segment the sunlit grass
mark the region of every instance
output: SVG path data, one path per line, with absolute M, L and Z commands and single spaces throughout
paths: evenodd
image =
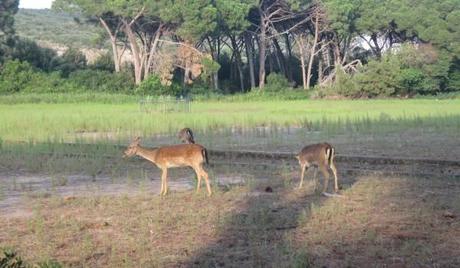
M 247 129 L 261 126 L 284 127 L 288 126 L 321 128 L 322 131 L 334 133 L 342 131 L 386 131 L 393 124 L 398 126 L 398 121 L 410 122 L 414 126 L 426 124 L 431 127 L 444 126 L 459 128 L 460 100 L 422 100 L 417 100 L 329 101 L 323 100 L 240 102 L 193 102 L 191 113 L 145 113 L 140 111 L 138 105 L 135 101 L 119 104 L 92 103 L 88 102 L 77 104 L 72 103 L 58 104 L 28 104 L 0 105 L 0 136 L 3 140 L 16 141 L 76 141 L 84 133 L 98 133 L 96 138 L 114 140 L 127 138 L 137 135 L 147 137 L 160 133 L 174 133 L 179 129 L 187 126 L 203 133 L 233 127 Z

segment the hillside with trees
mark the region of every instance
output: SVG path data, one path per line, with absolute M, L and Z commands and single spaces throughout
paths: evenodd
M 130 76 L 134 83 L 129 91 L 145 94 L 225 94 L 251 91 L 289 93 L 293 91 L 307 91 L 318 97 L 331 95 L 358 98 L 387 96 L 406 97 L 454 92 L 460 90 L 460 29 L 460 0 L 436 1 L 387 0 L 383 1 L 294 0 L 186 1 L 120 1 L 56 0 L 53 4 L 53 11 L 47 10 L 36 12 L 25 10 L 16 15 L 17 34 L 36 40 L 44 38 L 60 43 L 82 46 L 89 44 L 96 46 L 107 42 L 110 52 L 91 68 L 76 50 L 66 59 L 74 66 L 62 72 L 62 63 L 44 70 L 64 78 L 75 75 L 73 71 L 85 72 L 85 76 L 91 76 L 90 72 L 101 72 L 100 66 L 108 74 Z M 31 63 L 41 72 L 43 64 Z M 18 55 L 12 58 L 24 60 L 24 56 Z
M 41 41 L 78 48 L 99 48 L 104 42 L 100 37 L 101 29 L 85 22 L 85 18 L 76 14 L 71 15 L 66 13 L 58 12 L 47 9 L 19 9 L 17 14 L 15 16 L 15 24 L 16 32 L 18 36 L 32 40 Z

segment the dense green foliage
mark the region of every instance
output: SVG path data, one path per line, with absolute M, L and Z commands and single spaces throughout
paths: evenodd
M 354 98 L 393 97 L 445 94 L 460 90 L 459 38 L 460 4 L 459 0 L 437 1 L 386 0 L 382 1 L 325 0 L 213 1 L 209 0 L 187 1 L 124 1 L 56 0 L 52 7 L 59 12 L 47 10 L 20 10 L 16 17 L 16 26 L 19 36 L 72 45 L 61 57 L 50 50 L 41 48 L 35 43 L 26 39 L 13 38 L 14 28 L 11 21 L 16 9 L 10 7 L 10 12 L 3 12 L 8 24 L 3 25 L 16 45 L 9 45 L 3 59 L 15 59 L 32 65 L 0 66 L 3 87 L 1 93 L 28 92 L 80 92 L 84 91 L 125 92 L 142 95 L 176 95 L 193 94 L 197 99 L 232 93 L 248 92 L 258 85 L 269 94 L 251 94 L 251 96 L 285 95 L 289 98 L 300 95 L 290 88 L 314 86 L 317 90 L 317 96 L 338 95 Z M 90 66 L 78 48 L 101 45 L 105 41 L 111 41 L 112 53 L 105 54 Z M 129 50 L 132 64 L 117 62 L 120 52 Z M 156 67 L 167 53 L 175 54 L 178 58 L 169 58 L 172 65 Z M 187 72 L 200 65 L 197 77 Z M 316 27 L 319 29 L 317 46 L 313 47 Z M 300 38 L 305 38 L 304 52 L 300 52 Z M 309 82 L 302 81 L 302 71 Z M 301 69 L 300 58 L 306 61 Z M 157 49 L 162 49 L 157 60 Z M 315 17 L 319 17 L 319 23 L 315 24 Z M 165 83 L 167 76 L 173 77 Z
M 429 46 L 427 47 L 415 49 L 411 46 L 404 46 L 394 53 L 386 53 L 378 60 L 376 59 L 370 60 L 368 64 L 361 67 L 360 72 L 353 76 L 348 75 L 342 72 L 338 76 L 339 81 L 334 88 L 330 88 L 329 94 L 337 93 L 349 97 L 363 97 L 396 96 L 403 97 L 407 96 L 433 94 L 447 90 L 445 85 L 456 81 L 454 77 L 450 83 L 449 75 L 449 71 L 451 63 L 446 55 L 438 52 Z
M 15 32 L 14 25 L 14 16 L 16 12 L 17 14 L 18 8 L 19 0 L 2 0 L 0 3 L 0 64 L 6 59 L 10 58 L 10 50 L 14 45 L 14 36 Z
M 113 73 L 108 71 L 87 69 L 77 70 L 68 73 L 68 78 L 63 78 L 61 73 L 68 70 L 70 63 L 66 63 L 61 71 L 47 73 L 35 68 L 29 63 L 25 61 L 14 60 L 6 62 L 0 75 L 0 94 L 19 93 L 67 93 L 88 91 L 89 92 L 100 92 L 127 93 L 131 92 L 133 87 L 132 77 L 128 74 L 124 73 Z

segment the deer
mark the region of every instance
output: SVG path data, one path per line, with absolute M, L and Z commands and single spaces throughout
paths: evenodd
M 181 129 L 178 134 L 178 138 L 179 138 L 181 142 L 191 144 L 195 144 L 195 142 L 192 130 L 190 128 L 186 127 L 186 128 Z
M 207 188 L 208 196 L 211 196 L 212 193 L 209 181 L 208 173 L 204 170 L 203 165 L 209 163 L 207 150 L 202 146 L 198 144 L 182 144 L 167 146 L 156 148 L 147 148 L 140 146 L 140 137 L 136 137 L 131 143 L 124 152 L 124 158 L 131 157 L 135 155 L 139 156 L 151 162 L 162 170 L 161 181 L 161 188 L 160 195 L 166 195 L 168 191 L 167 180 L 168 168 L 179 167 L 192 167 L 196 174 L 198 182 L 196 192 L 200 192 L 201 182 L 201 178 L 204 178 Z
M 337 170 L 333 162 L 335 154 L 335 150 L 334 147 L 327 143 L 320 143 L 318 144 L 314 144 L 303 147 L 299 154 L 295 156 L 298 160 L 301 168 L 301 176 L 300 183 L 297 189 L 301 189 L 303 183 L 305 171 L 311 166 L 315 166 L 319 168 L 323 174 L 324 178 L 323 194 L 328 196 L 327 191 L 329 177 L 330 175 L 328 169 L 329 167 L 332 171 L 335 179 L 334 191 L 338 193 L 338 185 Z M 317 169 L 315 169 L 314 179 L 317 174 Z

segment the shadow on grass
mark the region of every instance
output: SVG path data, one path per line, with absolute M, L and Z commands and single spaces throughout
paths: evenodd
M 367 176 L 361 178 L 351 187 L 344 191 L 344 198 L 325 198 L 304 190 L 295 192 L 291 189 L 275 188 L 273 193 L 251 192 L 240 206 L 240 210 L 224 219 L 216 241 L 200 251 L 181 265 L 189 267 L 348 267 L 381 266 L 416 267 L 432 266 L 437 267 L 454 267 L 460 265 L 460 224 L 457 217 L 460 217 L 460 184 L 457 180 L 396 177 L 383 177 Z
M 303 220 L 309 218 L 311 204 L 321 204 L 325 198 L 314 192 L 315 185 L 314 181 L 308 181 L 302 190 L 295 190 L 292 185 L 287 186 L 281 185 L 279 179 L 261 182 L 248 192 L 235 213 L 227 216 L 222 220 L 215 242 L 207 246 L 181 265 L 185 267 L 286 267 L 286 265 L 300 267 L 310 266 L 309 256 L 295 250 L 292 246 L 290 234 Z

